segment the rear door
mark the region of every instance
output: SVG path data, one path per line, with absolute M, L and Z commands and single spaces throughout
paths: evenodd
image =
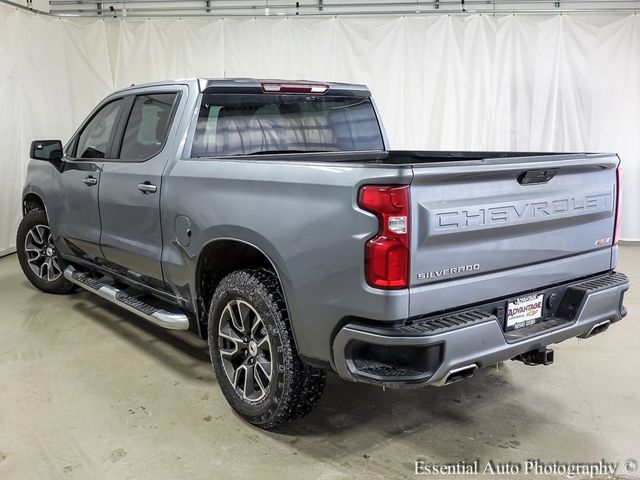
M 181 100 L 186 101 L 186 87 L 176 85 L 142 90 L 130 96 L 122 119 L 114 146 L 116 160 L 104 163 L 100 186 L 100 215 L 102 224 L 101 245 L 104 256 L 111 266 L 122 274 L 159 288 L 163 287 L 163 277 L 161 264 L 162 242 L 160 199 L 163 172 L 168 161 L 176 153 L 168 139 L 176 129 L 171 127 Z
M 541 157 L 448 162 L 414 167 L 414 178 L 411 185 L 412 211 L 411 268 L 411 315 L 473 303 L 610 269 L 615 215 L 617 157 L 609 155 L 554 155 Z

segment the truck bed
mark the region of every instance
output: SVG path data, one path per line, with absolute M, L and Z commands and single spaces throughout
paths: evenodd
M 432 151 L 410 150 L 390 150 L 383 163 L 387 163 L 397 165 L 416 165 L 428 163 L 434 163 L 459 161 L 479 161 L 493 159 L 505 159 L 539 157 L 549 157 L 583 155 L 588 155 L 584 153 L 533 152 L 493 151 Z
M 247 159 L 267 161 L 313 162 L 331 162 L 402 166 L 417 166 L 450 162 L 461 162 L 498 163 L 506 161 L 514 161 L 520 158 L 524 161 L 541 161 L 560 158 L 576 160 L 596 156 L 614 156 L 613 154 L 591 153 L 537 152 L 483 151 L 437 151 L 415 150 L 388 150 L 390 151 L 320 152 L 291 152 L 281 151 L 272 153 L 266 152 L 259 155 L 239 155 L 232 158 L 237 159 Z M 199 157 L 203 160 L 212 159 L 216 157 Z

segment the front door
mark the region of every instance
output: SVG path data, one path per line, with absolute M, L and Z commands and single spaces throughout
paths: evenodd
M 100 181 L 100 213 L 102 225 L 101 242 L 102 251 L 108 263 L 121 274 L 161 289 L 164 283 L 161 264 L 162 240 L 160 209 L 160 198 L 162 186 L 162 174 L 169 159 L 175 152 L 168 138 L 180 99 L 182 90 L 173 86 L 143 90 L 130 97 L 114 144 L 115 160 L 104 163 Z M 182 97 L 186 100 L 186 88 Z
M 95 263 L 101 263 L 100 234 L 101 229 L 98 198 L 99 187 L 103 162 L 108 153 L 123 105 L 123 99 L 119 98 L 100 106 L 89 118 L 71 142 L 64 159 L 60 164 L 59 171 L 53 176 L 53 190 L 57 195 L 48 208 L 48 213 L 55 242 L 63 257 L 71 257 Z

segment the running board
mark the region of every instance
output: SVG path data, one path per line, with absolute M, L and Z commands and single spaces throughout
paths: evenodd
M 68 266 L 64 271 L 64 277 L 71 282 L 131 312 L 148 321 L 166 329 L 179 330 L 187 330 L 189 327 L 189 321 L 187 315 L 180 313 L 174 313 L 159 309 L 129 295 L 123 291 L 109 284 L 100 281 L 82 272 L 77 271 L 74 267 Z

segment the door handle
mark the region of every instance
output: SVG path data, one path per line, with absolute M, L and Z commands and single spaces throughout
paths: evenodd
M 138 190 L 139 190 L 145 194 L 151 193 L 155 193 L 157 190 L 157 186 L 152 184 L 148 181 L 137 185 Z
M 83 179 L 83 183 L 84 183 L 88 186 L 93 186 L 97 184 L 98 182 L 98 180 L 94 177 L 90 175 Z

